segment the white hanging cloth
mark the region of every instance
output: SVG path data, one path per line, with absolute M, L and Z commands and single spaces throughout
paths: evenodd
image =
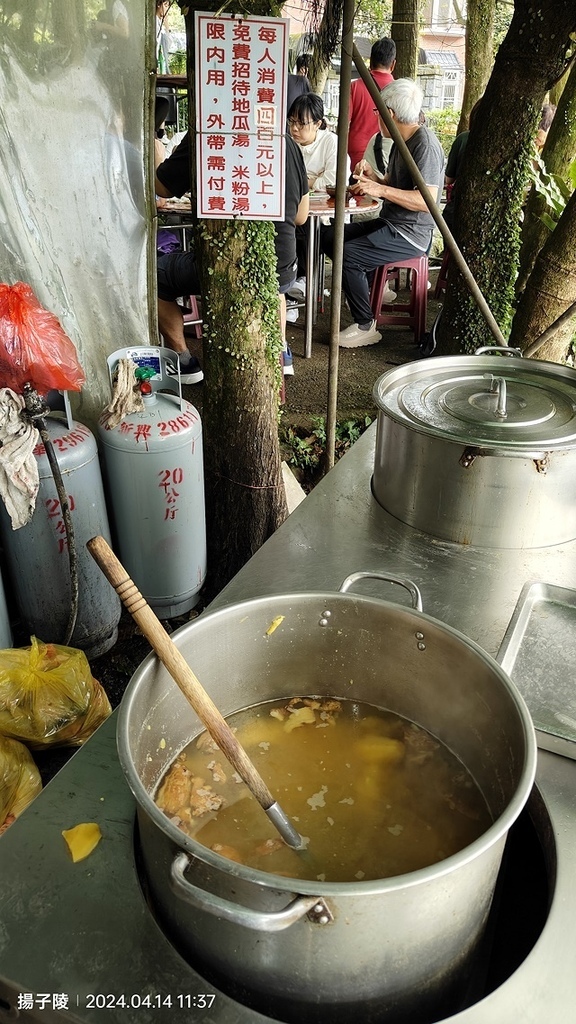
M 40 438 L 38 429 L 22 414 L 25 406 L 23 397 L 4 387 L 0 392 L 0 495 L 11 518 L 12 528 L 16 530 L 28 523 L 34 513 L 39 484 L 38 464 L 33 452 Z

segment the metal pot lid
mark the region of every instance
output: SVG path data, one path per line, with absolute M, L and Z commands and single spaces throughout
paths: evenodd
M 576 372 L 558 364 L 496 356 L 457 356 L 418 361 L 384 374 L 375 384 L 374 395 L 378 407 L 398 421 L 425 433 L 469 445 L 518 451 L 537 452 L 576 447 Z

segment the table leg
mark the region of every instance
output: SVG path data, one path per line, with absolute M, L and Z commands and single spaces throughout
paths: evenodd
M 316 261 L 315 257 L 317 244 L 317 218 L 311 215 L 308 220 L 309 230 L 308 235 L 306 257 L 306 290 L 305 313 L 305 358 L 310 358 L 312 354 L 312 334 L 314 319 L 314 310 L 316 295 Z

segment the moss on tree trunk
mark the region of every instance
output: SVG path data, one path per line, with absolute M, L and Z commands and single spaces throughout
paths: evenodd
M 549 237 L 538 256 L 515 315 L 509 344 L 523 350 L 533 343 L 576 299 L 576 191 L 571 197 L 553 233 L 549 233 Z M 564 328 L 535 354 L 535 358 L 560 362 L 564 359 L 571 339 L 574 333 L 574 320 Z
M 568 167 L 576 155 L 576 62 L 563 89 L 558 108 L 542 152 L 542 159 L 548 173 L 567 178 Z M 525 208 L 521 235 L 520 268 L 516 288 L 518 293 L 522 292 L 541 248 L 547 242 L 550 230 L 541 219 L 547 208 L 545 198 L 532 186 Z
M 504 335 L 508 335 L 513 314 L 514 284 L 518 267 L 520 215 L 533 139 L 544 94 L 563 72 L 570 42 L 569 35 L 576 27 L 576 6 L 572 0 L 561 0 L 553 5 L 525 0 L 516 0 L 515 11 L 508 33 L 499 50 L 467 147 L 462 171 L 459 175 L 455 206 L 456 235 L 464 255 Z M 474 351 L 478 346 L 492 343 L 492 335 L 460 276 L 452 273 L 447 291 L 443 317 L 440 325 L 438 351 L 442 354 Z

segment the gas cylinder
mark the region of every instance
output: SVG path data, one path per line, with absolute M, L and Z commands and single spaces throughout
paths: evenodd
M 109 539 L 110 533 L 95 437 L 87 426 L 69 418 L 65 421 L 52 415 L 45 420 L 69 500 L 78 562 L 78 611 L 76 624 L 68 646 L 83 649 L 89 659 L 107 652 L 116 642 L 121 611 L 119 599 L 86 548 L 86 542 L 98 533 Z M 44 446 L 40 441 L 34 451 L 38 464 L 40 482 L 35 511 L 30 521 L 20 529 L 12 530 L 10 518 L 0 501 L 0 531 L 14 594 L 25 628 L 44 642 L 61 643 L 68 625 L 72 591 L 70 579 L 67 538 L 59 498 Z
M 182 398 L 179 377 L 168 376 L 167 365 L 178 368 L 177 356 L 169 349 L 147 346 L 118 350 L 109 357 L 108 364 L 112 376 L 119 359 L 131 358 L 138 369 L 152 373 L 141 387 L 145 410 L 126 415 L 118 425 L 108 430 L 105 415 L 100 419 L 99 434 L 108 499 L 118 555 L 142 594 L 160 618 L 169 618 L 183 614 L 195 606 L 206 575 L 206 539 L 201 416 L 193 405 Z

